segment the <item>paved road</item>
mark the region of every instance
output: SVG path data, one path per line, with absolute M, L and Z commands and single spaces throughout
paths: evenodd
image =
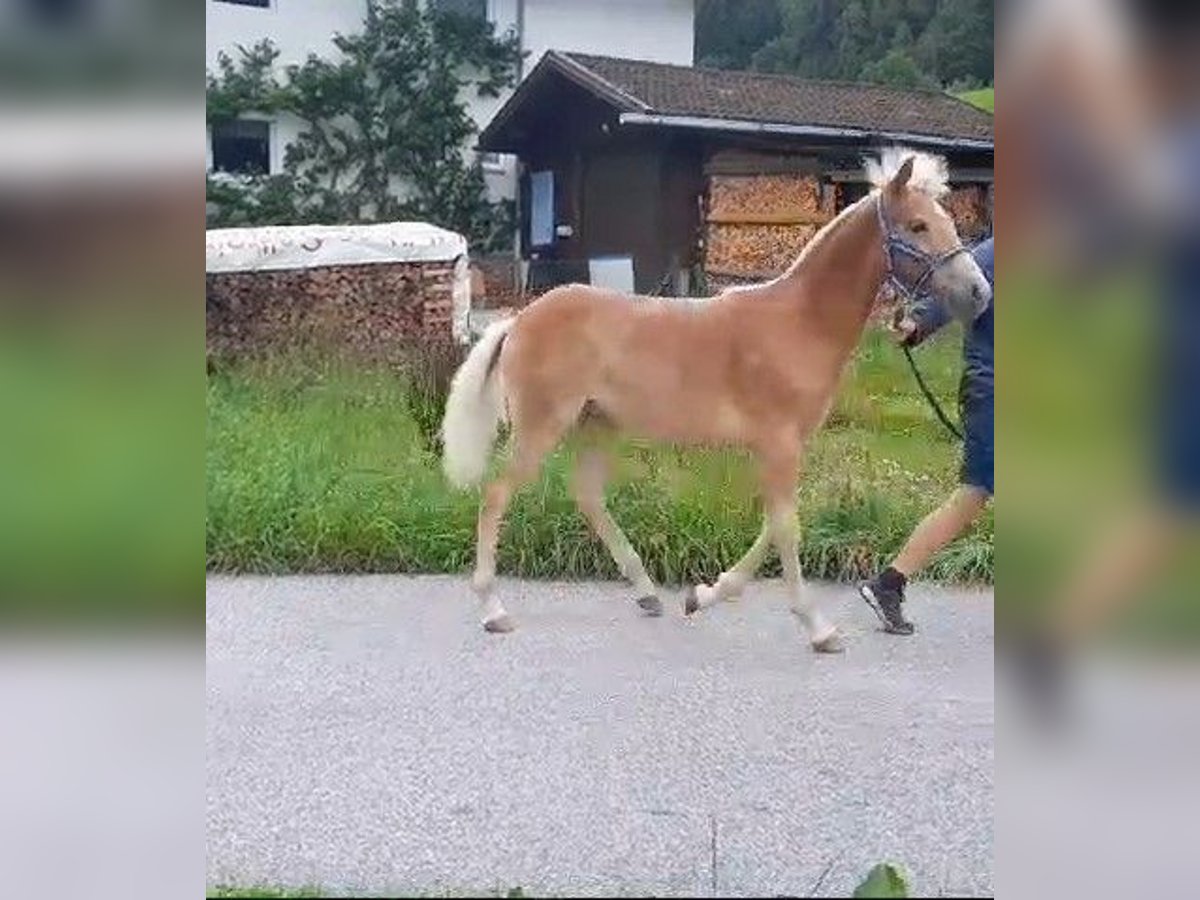
M 860 875 L 882 858 L 901 863 L 918 895 L 991 895 L 993 839 L 993 595 L 917 586 L 909 605 L 920 631 L 908 640 L 879 633 L 872 613 L 844 588 L 812 586 L 848 634 L 848 653 L 838 658 L 809 653 L 775 583 L 758 583 L 741 599 L 685 621 L 674 596 L 663 619 L 643 619 L 619 584 L 500 583 L 520 629 L 507 636 L 486 636 L 477 625 L 464 578 L 334 577 L 210 578 L 207 587 L 207 875 L 209 884 L 319 885 L 331 892 L 491 891 L 521 885 L 527 894 L 712 895 L 848 895 Z

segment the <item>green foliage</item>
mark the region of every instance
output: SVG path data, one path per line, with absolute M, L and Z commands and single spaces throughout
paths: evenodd
M 337 54 L 328 60 L 311 54 L 303 63 L 287 66 L 282 79 L 276 76 L 277 51 L 268 41 L 241 50 L 237 61 L 222 53 L 206 82 L 209 123 L 248 113 L 288 113 L 303 121 L 301 135 L 286 149 L 285 172 L 274 176 L 208 179 L 208 201 L 215 209 L 212 225 L 314 222 L 337 223 L 416 219 L 429 221 L 467 235 L 474 247 L 492 250 L 511 238 L 512 204 L 488 202 L 479 163 L 463 153 L 476 128 L 462 97 L 471 88 L 482 96 L 493 96 L 514 83 L 521 52 L 515 36 L 496 37 L 491 23 L 394 0 L 370 4 L 360 33 L 334 37 Z
M 208 124 L 235 119 L 242 113 L 250 111 L 269 113 L 284 108 L 288 101 L 286 93 L 273 78 L 273 69 L 280 52 L 268 40 L 264 40 L 249 48 L 239 47 L 240 58 L 236 61 L 224 51 L 217 55 L 217 73 L 206 72 L 206 120 Z
M 696 65 L 735 69 L 749 69 L 753 53 L 779 33 L 781 26 L 780 12 L 777 0 L 743 0 L 731 3 L 727 0 L 699 0 L 696 6 Z
M 908 88 L 931 88 L 935 86 L 927 75 L 923 73 L 906 50 L 893 48 L 880 60 L 866 64 L 861 71 L 862 78 L 866 81 Z
M 963 100 L 989 112 L 994 112 L 995 97 L 994 94 L 994 88 L 986 88 L 977 90 L 964 92 L 958 95 Z
M 992 0 L 780 0 L 746 3 L 735 0 L 706 0 L 697 7 L 696 56 L 702 64 L 790 73 L 815 78 L 869 81 L 905 87 L 975 87 L 992 82 L 994 13 Z
M 430 454 L 441 455 L 440 425 L 453 376 L 465 357 L 464 351 L 456 344 L 447 342 L 425 346 L 421 350 L 410 354 L 406 370 L 407 386 L 405 393 L 409 412 L 420 434 L 423 446 Z
M 209 570 L 274 572 L 311 571 L 449 572 L 464 570 L 473 558 L 478 494 L 449 490 L 440 471 L 436 432 L 454 357 L 433 355 L 399 371 L 281 360 L 248 363 L 208 376 L 206 556 Z M 802 563 L 808 577 L 846 579 L 872 572 L 894 554 L 914 526 L 955 485 L 959 452 L 916 392 L 902 357 L 877 334 L 860 347 L 829 423 L 813 440 L 798 491 Z M 672 584 L 712 578 L 745 551 L 762 525 L 755 472 L 746 455 L 727 451 L 687 451 L 627 442 L 609 492 L 610 507 L 658 582 Z M 526 577 L 618 577 L 613 563 L 576 509 L 568 489 L 572 446 L 552 453 L 539 479 L 516 495 L 499 547 L 500 571 Z M 933 561 L 928 576 L 951 581 L 991 580 L 993 520 L 989 518 Z M 922 366 L 937 393 L 952 396 L 962 350 L 949 334 L 922 350 Z M 778 575 L 777 560 L 763 574 Z
M 856 898 L 905 898 L 909 896 L 907 883 L 898 870 L 891 864 L 883 863 L 877 865 L 872 868 L 865 879 L 855 890 L 852 896 Z

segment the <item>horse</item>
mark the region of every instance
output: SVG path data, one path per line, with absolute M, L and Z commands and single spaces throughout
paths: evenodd
M 633 587 L 637 604 L 647 616 L 660 616 L 664 610 L 640 557 L 607 510 L 604 499 L 613 439 L 621 435 L 678 445 L 731 446 L 748 450 L 757 464 L 764 515 L 761 532 L 744 556 L 711 584 L 694 585 L 685 593 L 685 616 L 740 595 L 760 567 L 772 543 L 779 554 L 790 605 L 816 652 L 841 652 L 840 633 L 806 594 L 799 565 L 795 497 L 805 446 L 828 414 L 843 370 L 859 340 L 880 291 L 891 288 L 905 304 L 939 301 L 954 318 L 969 322 L 987 307 L 990 285 L 959 239 L 954 222 L 939 202 L 948 190 L 948 168 L 942 157 L 890 147 L 863 162 L 872 190 L 823 226 L 784 273 L 765 283 L 731 288 L 698 304 L 630 295 L 577 283 L 552 288 L 513 316 L 490 325 L 453 376 L 442 425 L 444 475 L 462 490 L 482 483 L 501 423 L 509 423 L 508 451 L 500 473 L 484 488 L 478 517 L 476 563 L 471 585 L 482 606 L 482 628 L 491 633 L 509 632 L 516 626 L 495 592 L 495 557 L 500 525 L 513 492 L 537 476 L 544 458 L 572 430 L 580 440 L 570 484 L 576 504 Z

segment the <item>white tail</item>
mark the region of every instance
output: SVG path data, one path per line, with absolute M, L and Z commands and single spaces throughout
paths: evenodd
M 490 325 L 469 353 L 453 378 L 442 424 L 443 452 L 443 469 L 448 480 L 459 489 L 476 485 L 482 480 L 504 410 L 502 391 L 496 373 L 489 370 L 500 344 L 514 323 L 515 316 Z

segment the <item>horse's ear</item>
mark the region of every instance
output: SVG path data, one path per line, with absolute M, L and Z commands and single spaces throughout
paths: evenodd
M 910 155 L 904 161 L 894 176 L 889 184 L 889 189 L 896 192 L 904 188 L 912 177 L 915 160 L 914 156 Z

